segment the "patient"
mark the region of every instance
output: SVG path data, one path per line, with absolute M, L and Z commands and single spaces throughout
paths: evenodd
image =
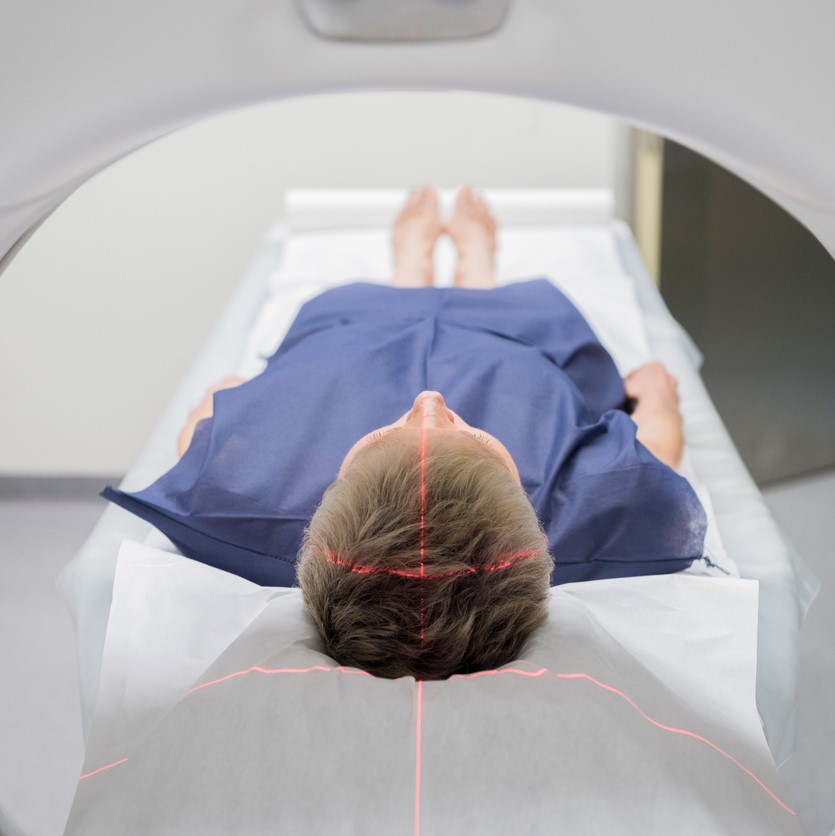
M 444 678 L 452 674 L 495 668 L 516 658 L 526 640 L 546 620 L 550 585 L 562 582 L 680 571 L 702 555 L 705 515 L 688 483 L 674 472 L 684 445 L 676 382 L 659 363 L 648 363 L 623 379 L 579 312 L 548 280 L 537 280 L 495 287 L 496 225 L 485 203 L 468 188 L 460 189 L 450 222 L 440 220 L 436 190 L 428 187 L 412 193 L 393 225 L 392 287 L 358 283 L 327 291 L 305 306 L 265 372 L 249 382 L 229 377 L 210 389 L 181 432 L 177 448 L 185 464 L 206 469 L 210 450 L 232 447 L 220 430 L 233 427 L 235 448 L 255 468 L 261 458 L 274 456 L 276 478 L 287 480 L 271 503 L 277 505 L 307 472 L 341 460 L 336 477 L 319 474 L 306 502 L 286 500 L 299 520 L 297 578 L 306 608 L 333 659 L 384 677 Z M 433 249 L 440 235 L 449 235 L 458 251 L 454 288 L 433 288 Z M 348 449 L 328 440 L 343 427 L 373 427 Z M 264 427 L 288 434 L 289 452 L 271 453 Z M 196 451 L 191 437 L 212 423 L 213 408 L 226 415 Z M 299 387 L 321 373 L 330 397 Z M 411 388 L 412 395 L 398 418 L 388 410 Z M 281 385 L 282 361 L 302 371 Z M 265 420 L 247 442 L 246 425 Z M 276 508 L 275 517 L 283 521 L 291 512 Z M 241 398 L 225 392 L 240 385 Z

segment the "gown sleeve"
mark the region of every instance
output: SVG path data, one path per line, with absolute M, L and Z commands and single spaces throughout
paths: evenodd
M 550 496 L 549 523 L 546 527 L 551 551 L 555 559 L 554 583 L 610 577 L 668 573 L 682 570 L 702 556 L 706 529 L 706 515 L 689 482 L 655 457 L 636 437 L 637 426 L 623 411 L 611 410 L 593 425 L 578 428 L 577 436 L 554 481 Z

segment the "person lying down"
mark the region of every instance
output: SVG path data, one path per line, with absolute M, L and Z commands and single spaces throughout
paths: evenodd
M 648 363 L 623 378 L 577 308 L 545 277 L 495 286 L 496 225 L 485 202 L 466 187 L 458 191 L 451 219 L 442 223 L 434 187 L 412 192 L 392 226 L 393 276 L 390 285 L 360 281 L 327 290 L 304 305 L 262 373 L 248 381 L 228 376 L 207 392 L 179 435 L 180 462 L 147 489 L 131 494 L 108 487 L 102 495 L 155 524 L 186 555 L 266 585 L 297 586 L 332 659 L 382 677 L 432 679 L 499 667 L 517 658 L 525 642 L 547 618 L 551 584 L 681 571 L 703 555 L 706 516 L 690 484 L 675 471 L 684 445 L 676 382 L 659 362 Z M 459 254 L 453 287 L 433 285 L 433 248 L 441 235 L 449 235 Z

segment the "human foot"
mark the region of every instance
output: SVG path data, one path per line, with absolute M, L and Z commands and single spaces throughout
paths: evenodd
M 394 222 L 392 230 L 393 262 L 393 276 L 391 285 L 401 287 L 431 286 L 433 282 L 433 251 L 438 238 L 443 228 L 440 218 L 438 206 L 438 195 L 435 187 L 425 186 L 410 195 Z
M 444 228 L 452 239 L 458 251 L 458 264 L 453 284 L 458 287 L 479 288 L 485 289 L 495 287 L 494 259 L 496 244 L 496 223 L 485 202 L 474 194 L 469 187 L 462 187 L 457 194 L 452 218 Z

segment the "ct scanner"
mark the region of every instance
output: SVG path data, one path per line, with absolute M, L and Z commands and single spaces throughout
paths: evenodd
M 71 6 L 15 4 L 5 10 L 2 32 L 2 115 L 0 250 L 6 262 L 47 215 L 95 172 L 145 144 L 211 114 L 270 99 L 355 89 L 461 89 L 549 99 L 608 113 L 686 144 L 749 181 L 805 224 L 831 252 L 835 251 L 835 172 L 831 163 L 835 117 L 829 94 L 834 71 L 830 37 L 835 22 L 835 8 L 824 2 L 721 3 L 716 0 L 682 6 L 651 0 L 614 4 L 536 1 L 512 1 L 499 28 L 487 36 L 459 40 L 397 43 L 327 40 L 313 34 L 292 2 L 132 4 L 111 5 L 89 0 Z M 443 6 L 478 6 L 475 0 L 437 1 Z
M 466 21 L 480 18 L 478 0 L 441 0 L 403 5 L 404 29 L 391 17 L 398 41 L 367 39 L 367 26 L 384 7 L 369 0 L 347 2 L 153 3 L 109 4 L 86 0 L 72 6 L 21 4 L 6 9 L 1 35 L 3 137 L 0 171 L 0 270 L 7 265 L 49 214 L 96 172 L 153 140 L 213 114 L 271 99 L 360 89 L 460 89 L 548 99 L 609 113 L 687 144 L 751 182 L 802 222 L 835 255 L 835 170 L 831 164 L 835 122 L 829 91 L 835 70 L 829 39 L 835 28 L 835 8 L 823 2 L 669 4 L 651 0 L 606 4 L 525 0 L 485 4 L 481 36 L 421 40 L 423 31 L 444 34 L 445 15 L 463 11 Z M 737 808 L 717 803 L 714 832 L 743 832 L 746 822 L 758 832 L 797 832 L 764 772 L 792 754 L 795 668 L 779 686 L 757 679 L 758 703 L 770 748 L 733 755 L 718 731 L 700 738 L 735 762 L 741 793 L 758 792 Z M 405 823 L 389 807 L 375 812 L 363 832 L 454 832 L 456 827 L 485 830 L 484 821 L 431 798 L 456 779 L 438 767 L 433 788 L 426 749 L 423 797 L 416 790 Z M 110 798 L 96 790 L 79 794 L 69 832 L 167 832 L 142 820 L 143 799 L 116 783 Z M 568 809 L 536 808 L 520 789 L 504 806 L 521 814 L 525 805 L 541 833 L 560 823 L 574 833 L 591 827 L 593 802 Z M 672 793 L 666 805 L 657 799 L 655 825 L 660 833 L 710 821 L 705 809 Z M 813 595 L 814 581 L 794 562 L 797 608 L 788 639 L 781 639 L 778 622 L 760 625 L 760 641 L 791 644 Z M 94 738 L 99 766 L 87 763 L 84 778 L 113 780 L 124 760 L 110 742 Z M 617 691 L 648 722 L 685 732 L 687 720 L 660 722 L 649 685 L 640 694 Z M 279 598 L 260 601 L 256 619 L 288 629 L 301 629 Z M 319 822 L 331 832 L 360 832 L 359 813 Z M 124 557 L 125 566 L 136 571 L 158 559 L 138 547 Z M 232 302 L 225 326 L 227 335 L 245 318 L 243 296 Z M 625 832 L 650 832 L 641 816 L 622 819 Z M 502 819 L 492 810 L 492 832 L 514 832 L 513 819 Z M 304 692 L 298 696 L 322 719 L 329 708 Z M 209 724 L 235 702 L 201 707 Z M 361 22 L 353 40 L 344 39 L 354 6 Z M 316 22 L 338 28 L 337 40 L 314 32 Z M 575 613 L 579 624 L 595 606 L 586 599 Z M 141 786 L 153 786 L 139 764 L 133 774 Z M 611 693 L 618 689 L 587 672 L 583 675 Z M 744 633 L 743 624 L 726 621 L 728 635 Z M 302 832 L 304 819 L 290 819 L 287 832 Z M 682 607 L 698 601 L 693 592 L 681 590 Z M 384 715 L 386 702 L 376 693 L 376 717 Z M 351 814 L 351 793 L 341 797 L 342 811 Z M 708 772 L 716 764 L 692 756 Z M 192 722 L 179 712 L 176 729 Z M 237 674 L 249 671 L 244 653 Z M 612 826 L 604 816 L 596 826 Z

